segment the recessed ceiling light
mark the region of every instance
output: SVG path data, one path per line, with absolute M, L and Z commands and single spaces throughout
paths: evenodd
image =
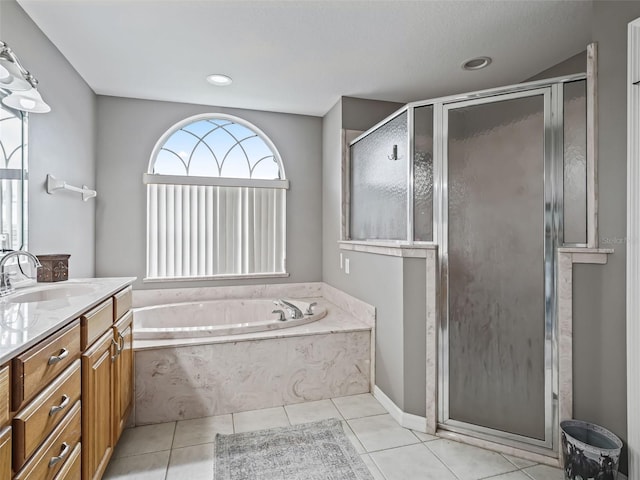
M 482 57 L 478 57 L 470 59 L 464 62 L 461 66 L 462 69 L 470 71 L 482 69 L 488 66 L 492 61 L 491 57 L 483 56 Z
M 232 79 L 232 78 L 226 75 L 222 74 L 211 74 L 206 77 L 206 80 L 210 83 L 217 86 L 226 86 L 231 84 L 233 80 Z

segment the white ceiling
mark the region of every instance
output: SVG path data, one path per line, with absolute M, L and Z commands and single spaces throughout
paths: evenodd
M 97 94 L 317 115 L 324 115 L 342 95 L 402 102 L 516 83 L 583 50 L 590 40 L 591 1 L 452 1 L 370 1 L 173 0 L 17 0 L 22 7 L 51 40 Z M 464 60 L 481 55 L 492 56 L 493 64 L 485 70 L 467 73 L 459 67 Z M 204 80 L 209 73 L 226 73 L 235 79 L 230 87 L 213 87 Z

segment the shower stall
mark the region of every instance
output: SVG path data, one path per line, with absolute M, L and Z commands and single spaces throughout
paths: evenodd
M 439 319 L 437 428 L 543 453 L 557 448 L 558 396 L 557 250 L 561 247 L 586 247 L 595 227 L 593 197 L 595 167 L 587 157 L 587 75 L 571 76 L 409 104 L 350 143 L 348 160 L 349 188 L 345 240 L 416 246 L 438 246 L 437 310 Z

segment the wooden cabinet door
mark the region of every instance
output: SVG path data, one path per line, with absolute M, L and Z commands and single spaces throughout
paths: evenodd
M 115 352 L 112 329 L 108 329 L 82 356 L 82 450 L 82 476 L 83 480 L 101 479 L 112 453 L 114 444 L 113 431 L 113 379 L 114 375 L 113 360 Z
M 0 432 L 0 479 L 11 479 L 11 429 L 12 428 L 8 427 Z
M 133 352 L 132 345 L 133 335 L 132 331 L 133 325 L 133 312 L 129 311 L 114 327 L 114 337 L 118 345 L 119 352 L 115 364 L 115 379 L 114 400 L 115 404 L 114 421 L 114 444 L 118 440 L 123 430 L 132 405 L 133 397 Z

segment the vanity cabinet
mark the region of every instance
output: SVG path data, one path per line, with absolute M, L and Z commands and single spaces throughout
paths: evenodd
M 113 412 L 114 370 L 112 366 L 112 357 L 115 357 L 115 342 L 110 328 L 82 355 L 82 380 L 83 412 L 82 419 L 83 441 L 82 462 L 83 480 L 100 479 L 111 456 L 114 445 L 112 432 Z
M 11 453 L 12 449 L 11 440 L 11 427 L 6 427 L 0 431 L 0 478 L 5 479 L 11 478 Z
M 80 326 L 77 319 L 58 331 L 14 358 L 11 365 L 11 395 L 13 408 L 11 462 L 15 480 L 47 479 L 52 480 L 65 462 L 68 456 L 80 441 L 80 418 L 81 414 L 80 389 Z
M 114 379 L 115 383 L 114 392 L 114 437 L 116 442 L 124 429 L 127 418 L 131 410 L 133 398 L 133 312 L 129 311 L 113 326 L 113 333 L 118 345 L 118 352 L 114 364 Z
M 82 476 L 81 469 L 81 445 L 79 442 L 69 456 L 68 460 L 65 463 L 60 470 L 58 474 L 53 480 L 81 480 Z
M 58 332 L 41 342 L 13 360 L 13 410 L 18 410 L 36 394 L 57 376 L 80 355 L 80 323 L 76 320 Z
M 0 369 L 0 479 L 7 479 L 11 477 L 12 432 L 10 426 L 8 426 L 10 419 L 10 390 L 9 367 L 5 366 Z
M 83 427 L 82 478 L 86 480 L 101 479 L 114 448 L 121 434 L 131 407 L 133 395 L 133 362 L 132 339 L 133 315 L 130 310 L 132 290 L 129 286 L 86 314 L 80 320 L 86 324 L 86 338 L 88 342 L 101 335 L 82 355 Z
M 69 410 L 80 400 L 81 388 L 80 360 L 78 359 L 62 373 L 23 409 L 13 417 L 13 449 L 14 467 L 20 468 L 52 431 Z
M 114 447 L 121 434 L 132 406 L 133 392 L 133 372 L 131 286 L 108 296 L 97 305 L 70 321 L 66 320 L 57 330 L 34 345 L 11 356 L 2 357 L 9 362 L 0 368 L 0 480 L 100 480 L 112 455 Z
M 80 402 L 77 402 L 52 433 L 45 441 L 21 470 L 15 475 L 14 480 L 53 480 L 67 460 L 74 449 L 80 441 L 81 431 L 81 423 Z

